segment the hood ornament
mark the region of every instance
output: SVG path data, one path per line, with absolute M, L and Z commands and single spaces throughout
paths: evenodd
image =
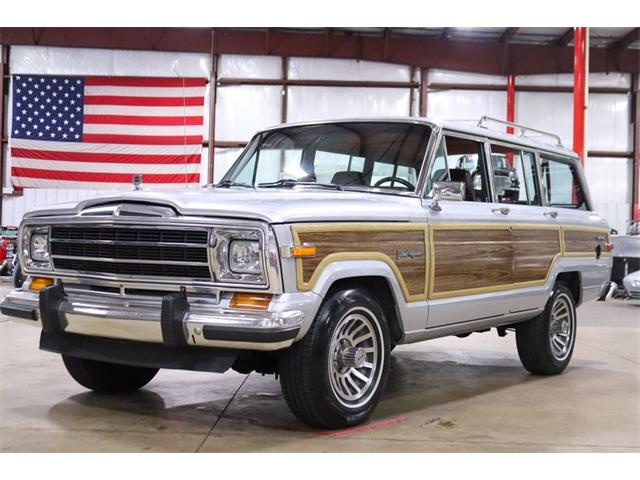
M 133 190 L 136 191 L 141 190 L 142 183 L 143 179 L 142 174 L 134 174 L 132 178 Z

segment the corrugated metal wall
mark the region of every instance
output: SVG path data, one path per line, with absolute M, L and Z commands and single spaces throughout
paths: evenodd
M 159 52 L 122 51 L 12 46 L 10 67 L 12 73 L 180 76 L 209 76 L 210 60 L 208 55 Z M 368 115 L 406 116 L 410 113 L 410 90 L 405 88 L 333 87 L 293 86 L 288 88 L 287 102 L 288 120 L 293 121 Z M 217 90 L 216 117 L 216 141 L 247 141 L 256 130 L 279 123 L 281 116 L 282 88 L 278 86 L 250 85 L 220 85 Z M 585 169 L 597 210 L 617 228 L 623 231 L 629 218 L 631 187 L 631 158 L 588 158 Z M 590 96 L 587 147 L 592 150 L 624 152 L 631 151 L 630 96 L 623 94 L 594 94 Z M 346 60 L 290 58 L 288 65 L 289 78 L 319 80 L 366 80 L 408 82 L 411 78 L 411 69 L 405 66 Z M 484 114 L 504 119 L 506 112 L 506 91 L 432 90 L 428 95 L 428 116 L 450 119 L 476 120 Z M 571 146 L 572 116 L 572 95 L 568 93 L 518 92 L 516 99 L 516 122 L 559 133 L 566 145 Z M 18 224 L 25 211 L 39 205 L 80 200 L 100 192 L 84 190 L 26 190 L 23 196 L 3 197 L 3 224 Z M 224 55 L 219 59 L 218 78 L 243 78 L 280 79 L 283 72 L 280 57 Z M 428 73 L 430 83 L 507 85 L 504 77 L 432 70 Z M 568 86 L 572 84 L 572 75 L 517 77 L 516 85 Z M 242 149 L 237 148 L 216 148 L 215 181 L 221 177 Z M 590 75 L 591 86 L 629 87 L 629 75 L 613 73 Z M 9 179 L 10 161 L 9 156 L 4 181 L 4 193 L 11 192 Z M 206 179 L 208 149 L 204 148 L 201 178 Z M 205 132 L 208 128 L 208 105 L 205 105 Z

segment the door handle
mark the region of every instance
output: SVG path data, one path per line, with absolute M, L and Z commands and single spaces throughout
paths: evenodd
M 551 210 L 549 211 L 544 211 L 543 214 L 545 216 L 549 216 L 554 219 L 558 217 L 559 212 L 555 210 Z
M 506 207 L 499 207 L 497 208 L 493 208 L 491 211 L 494 213 L 499 213 L 503 215 L 508 215 L 510 212 L 510 208 Z

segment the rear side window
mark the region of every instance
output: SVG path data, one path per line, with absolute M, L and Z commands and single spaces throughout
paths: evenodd
M 570 161 L 541 154 L 541 174 L 544 193 L 548 205 L 561 208 L 570 208 L 584 210 L 588 210 L 588 206 L 586 200 L 586 195 L 575 166 Z

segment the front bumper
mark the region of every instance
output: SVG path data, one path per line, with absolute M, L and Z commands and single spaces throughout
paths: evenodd
M 168 294 L 163 297 L 109 296 L 65 291 L 62 286 L 54 285 L 37 292 L 26 290 L 16 290 L 8 294 L 0 304 L 0 309 L 5 315 L 42 326 L 44 333 L 65 333 L 96 337 L 162 344 L 168 347 L 218 347 L 235 349 L 276 350 L 290 346 L 298 335 L 305 316 L 307 306 L 317 302 L 316 298 L 289 298 L 285 295 L 273 299 L 268 311 L 232 310 L 224 300 L 217 304 L 191 300 L 187 295 L 180 293 Z

